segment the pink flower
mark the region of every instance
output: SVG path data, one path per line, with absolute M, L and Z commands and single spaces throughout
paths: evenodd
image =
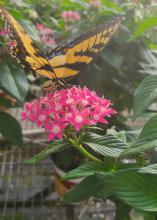
M 7 43 L 7 44 L 10 50 L 12 50 L 13 47 L 17 45 L 17 42 L 14 40 L 12 40 Z
M 43 43 L 48 47 L 50 46 L 50 47 L 54 45 L 56 45 L 56 41 L 53 35 L 53 33 L 52 29 L 48 28 L 42 24 L 38 23 L 36 23 L 36 27 L 38 30 L 40 35 L 40 39 L 42 42 Z
M 22 112 L 21 115 L 21 119 L 23 120 L 27 119 L 27 113 L 26 112 Z
M 36 28 L 41 32 L 48 34 L 52 34 L 53 30 L 52 32 L 52 29 L 48 28 L 42 24 L 38 23 L 36 23 Z
M 26 102 L 24 111 L 21 115 L 22 120 L 28 119 L 33 122 L 38 126 L 42 126 L 48 134 L 48 142 L 55 138 L 61 139 L 66 128 L 70 126 L 78 132 L 86 126 L 95 125 L 100 122 L 106 124 L 107 122 L 106 118 L 116 113 L 116 111 L 109 106 L 111 105 L 110 101 L 100 97 L 94 92 L 85 87 L 82 89 L 79 87 L 73 86 L 73 87 L 65 89 L 60 90 L 36 100 L 31 103 Z
M 68 119 L 69 123 L 75 127 L 78 132 L 84 125 L 88 125 L 92 124 L 92 123 L 89 117 L 89 110 L 90 109 L 86 108 L 84 109 L 81 111 L 80 111 L 76 109 L 72 109 L 72 114 Z
M 53 123 L 52 127 L 48 135 L 48 141 L 50 141 L 55 138 L 62 139 L 62 130 L 63 130 L 60 124 L 58 123 Z
M 4 29 L 0 31 L 0 36 L 7 36 L 9 33 L 7 29 Z
M 50 37 L 50 39 L 48 35 L 43 35 L 45 34 L 41 35 L 40 39 L 41 39 L 42 42 L 48 46 L 56 45 L 56 41 L 54 37 Z
M 36 23 L 36 27 L 39 31 L 43 31 L 45 28 L 45 26 L 39 23 Z
M 56 44 L 56 39 L 53 37 L 51 37 L 47 42 L 47 44 L 51 46 L 52 45 L 56 45 L 57 43 Z
M 63 11 L 61 15 L 61 18 L 66 21 L 79 21 L 81 18 L 78 12 L 72 11 Z

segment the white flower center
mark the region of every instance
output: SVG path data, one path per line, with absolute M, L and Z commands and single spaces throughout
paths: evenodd
M 55 107 L 56 112 L 57 111 L 61 110 L 62 106 L 59 104 L 58 103 Z
M 99 115 L 95 115 L 93 117 L 95 120 L 99 120 L 100 116 Z
M 102 113 L 107 109 L 105 107 L 100 107 L 100 112 Z
M 65 115 L 65 119 L 66 117 L 67 119 L 71 117 L 73 115 L 70 113 L 66 113 Z
M 46 118 L 46 116 L 44 115 L 40 115 L 39 118 L 40 121 L 44 121 Z
M 89 104 L 89 101 L 87 100 L 82 100 L 82 103 L 85 105 Z
M 59 133 L 60 129 L 61 128 L 57 125 L 54 125 L 52 129 L 52 132 L 55 134 Z
M 66 101 L 67 105 L 68 104 L 72 103 L 74 99 L 72 98 L 68 98 Z
M 79 115 L 77 117 L 76 115 L 75 122 L 77 123 L 81 123 L 83 121 L 83 117 Z

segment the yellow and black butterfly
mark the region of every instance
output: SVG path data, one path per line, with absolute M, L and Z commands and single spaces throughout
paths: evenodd
M 103 49 L 109 42 L 115 33 L 118 29 L 121 21 L 121 17 L 115 17 L 111 22 L 99 25 L 92 30 L 88 32 L 83 34 L 72 41 L 72 42 L 65 46 L 58 47 L 54 49 L 46 56 L 39 51 L 34 45 L 33 41 L 30 37 L 24 30 L 18 22 L 14 19 L 12 15 L 1 6 L 0 7 L 0 14 L 4 20 L 9 32 L 11 37 L 16 40 L 16 44 L 12 48 L 12 53 L 27 69 L 32 71 L 36 74 L 38 74 L 47 78 L 51 79 L 51 86 L 50 83 L 45 84 L 45 87 L 51 87 L 55 85 L 57 88 L 61 86 L 63 81 L 62 80 L 73 77 L 80 73 L 82 69 L 88 66 L 93 60 Z

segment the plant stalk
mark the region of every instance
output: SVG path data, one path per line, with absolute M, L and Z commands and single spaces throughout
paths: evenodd
M 103 161 L 102 161 L 91 154 L 80 144 L 75 144 L 77 143 L 72 142 L 72 145 L 77 149 L 86 157 L 91 160 L 99 163 L 104 164 Z

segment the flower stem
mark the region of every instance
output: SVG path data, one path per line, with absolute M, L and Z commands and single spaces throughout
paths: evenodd
M 80 144 L 75 144 L 77 143 L 72 142 L 72 145 L 76 148 L 85 156 L 89 159 L 93 161 L 95 161 L 99 163 L 103 164 L 103 161 L 102 161 L 91 154 Z

